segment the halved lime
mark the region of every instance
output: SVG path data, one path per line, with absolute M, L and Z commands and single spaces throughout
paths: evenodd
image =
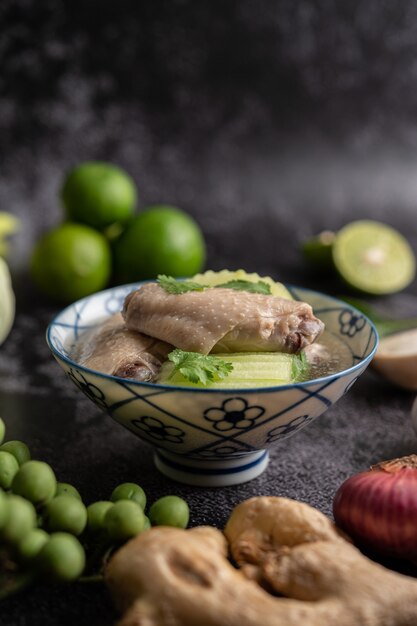
M 6 263 L 0 256 L 0 344 L 4 341 L 9 333 L 14 320 L 15 312 L 15 299 L 12 287 L 10 273 Z
M 383 223 L 370 220 L 360 220 L 348 224 L 337 233 L 332 249 L 333 262 L 340 276 L 351 286 L 365 293 L 377 295 L 393 293 L 403 289 L 414 279 L 416 267 L 415 256 L 407 240 L 395 229 Z

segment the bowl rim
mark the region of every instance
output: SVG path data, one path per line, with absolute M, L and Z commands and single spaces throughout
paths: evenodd
M 347 368 L 329 375 L 309 380 L 273 386 L 225 389 L 221 388 L 197 388 L 188 386 L 170 385 L 140 381 L 106 374 L 81 365 L 61 352 L 52 344 L 50 335 L 59 318 L 75 306 L 83 303 L 94 297 L 119 289 L 134 288 L 150 282 L 156 282 L 152 280 L 144 280 L 137 282 L 114 286 L 89 295 L 73 302 L 57 313 L 49 323 L 46 330 L 46 342 L 53 355 L 67 365 L 89 374 L 124 385 L 131 385 L 141 388 L 163 391 L 183 391 L 197 393 L 221 394 L 226 395 L 235 394 L 273 393 L 291 389 L 304 388 L 319 384 L 326 386 L 331 382 L 354 373 L 370 362 L 375 354 L 379 343 L 379 334 L 373 322 L 363 313 L 349 303 L 326 293 L 308 288 L 287 283 L 282 283 L 292 294 L 292 290 L 302 290 L 327 299 L 343 305 L 365 319 L 370 328 L 369 344 L 373 340 L 374 344 L 370 353 L 355 364 Z

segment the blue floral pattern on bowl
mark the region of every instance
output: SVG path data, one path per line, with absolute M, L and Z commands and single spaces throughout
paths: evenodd
M 142 431 L 153 440 L 158 442 L 165 441 L 172 443 L 183 443 L 185 432 L 177 427 L 164 425 L 164 422 L 154 417 L 148 416 L 143 416 L 138 419 L 131 421 L 132 425 Z
M 343 341 L 351 356 L 351 365 L 341 372 L 317 379 L 289 385 L 252 389 L 220 390 L 158 385 L 117 378 L 93 371 L 76 363 L 70 356 L 74 345 L 83 332 L 96 326 L 109 316 L 120 310 L 127 294 L 141 284 L 120 286 L 93 295 L 77 302 L 63 310 L 50 324 L 47 331 L 47 341 L 54 356 L 72 382 L 98 407 L 137 436 L 157 446 L 156 465 L 175 479 L 193 484 L 214 485 L 234 484 L 255 477 L 266 467 L 268 456 L 265 450 L 279 444 L 280 440 L 291 436 L 321 414 L 349 390 L 371 361 L 378 343 L 377 333 L 369 320 L 348 304 L 320 293 L 292 286 L 288 287 L 293 297 L 311 303 L 316 315 L 324 321 L 327 330 Z
M 233 397 L 222 402 L 220 407 L 212 407 L 204 411 L 204 417 L 207 421 L 212 422 L 215 429 L 222 432 L 238 429 L 241 430 L 253 426 L 257 418 L 261 417 L 266 412 L 263 407 L 256 405 L 249 405 L 248 401 L 241 397 Z
M 349 337 L 353 337 L 365 327 L 367 321 L 363 315 L 345 308 L 340 314 L 339 317 L 340 331 L 342 335 L 346 335 Z

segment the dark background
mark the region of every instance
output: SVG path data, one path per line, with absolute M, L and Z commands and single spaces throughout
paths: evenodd
M 412 1 L 250 0 L 193 1 L 0 0 L 0 208 L 22 217 L 22 230 L 15 239 L 10 261 L 18 300 L 18 316 L 12 334 L 0 351 L 0 412 L 8 424 L 8 438 L 22 437 L 31 447 L 34 455 L 51 463 L 61 480 L 75 483 L 87 501 L 106 498 L 118 481 L 133 480 L 142 483 L 152 500 L 171 492 L 183 494 L 191 504 L 192 524 L 210 523 L 222 528 L 234 504 L 256 493 L 286 495 L 311 503 L 330 515 L 334 491 L 347 476 L 385 458 L 416 452 L 417 444 L 408 420 L 413 395 L 393 389 L 368 372 L 347 396 L 308 428 L 275 448 L 268 472 L 250 484 L 219 490 L 185 488 L 160 477 L 152 467 L 151 449 L 120 428 L 71 387 L 51 357 L 44 341 L 44 329 L 58 307 L 43 300 L 26 278 L 27 260 L 36 237 L 63 218 L 58 196 L 63 173 L 82 159 L 110 160 L 127 169 L 138 185 L 140 207 L 160 201 L 180 206 L 199 220 L 208 244 L 208 268 L 239 267 L 270 274 L 279 279 L 338 293 L 340 286 L 308 269 L 299 252 L 299 242 L 325 228 L 335 229 L 356 218 L 384 220 L 402 231 L 417 249 L 417 4 Z M 112 624 L 116 616 L 103 589 L 74 585 L 64 590 L 37 588 L 0 607 L 1 625 Z M 405 293 L 379 302 L 384 308 L 401 314 L 417 312 L 415 282 Z

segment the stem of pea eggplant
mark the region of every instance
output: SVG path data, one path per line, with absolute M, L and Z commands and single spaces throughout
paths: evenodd
M 13 579 L 13 583 L 7 585 L 0 590 L 0 601 L 5 599 L 23 590 L 33 583 L 34 579 L 34 575 L 31 573 L 27 573 Z
M 382 337 L 399 332 L 413 329 L 417 327 L 417 318 L 408 318 L 400 320 L 388 320 L 374 321 L 374 323 L 380 336 Z
M 363 313 L 372 321 L 381 337 L 400 332 L 417 328 L 417 317 L 413 317 L 401 319 L 394 319 L 386 318 L 378 313 L 366 302 L 359 299 L 343 296 L 340 298 L 353 306 Z

